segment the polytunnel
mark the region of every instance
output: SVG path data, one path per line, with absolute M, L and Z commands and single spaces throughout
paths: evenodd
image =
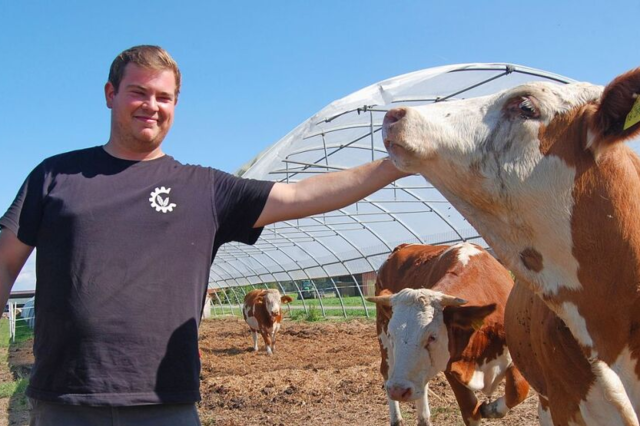
M 395 247 L 402 243 L 452 244 L 468 240 L 486 247 L 486 243 L 449 202 L 421 176 L 408 176 L 344 209 L 303 219 L 277 223 L 266 227 L 257 243 L 252 246 L 230 242 L 221 247 L 212 266 L 209 285 L 214 303 L 240 304 L 247 289 L 273 287 L 283 292 L 297 295 L 306 309 L 305 299 L 314 297 L 320 300 L 319 307 L 326 316 L 322 295 L 329 293 L 338 297 L 343 315 L 347 314 L 342 295 L 360 296 L 372 294 L 376 271 Z M 390 78 L 366 87 L 332 103 L 301 124 L 250 162 L 237 173 L 245 177 L 283 182 L 294 182 L 318 174 L 344 169 L 387 156 L 381 137 L 381 127 L 384 115 L 389 109 L 404 105 L 413 106 L 488 95 L 529 81 L 546 81 L 563 84 L 574 81 L 566 77 L 525 66 L 502 63 L 470 63 L 430 68 Z M 369 309 L 362 298 L 362 306 L 368 317 Z M 351 293 L 343 291 L 344 287 L 351 287 Z

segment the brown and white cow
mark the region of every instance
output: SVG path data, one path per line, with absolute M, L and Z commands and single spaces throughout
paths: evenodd
M 261 334 L 265 343 L 267 354 L 270 355 L 275 351 L 276 335 L 279 329 L 282 318 L 281 304 L 287 304 L 292 302 L 292 297 L 285 295 L 281 296 L 280 292 L 276 289 L 256 289 L 247 293 L 244 299 L 243 314 L 245 321 L 249 325 L 254 345 L 254 351 L 258 352 L 258 333 Z
M 481 418 L 500 418 L 527 396 L 529 386 L 512 362 L 505 340 L 504 307 L 514 282 L 507 270 L 485 250 L 473 244 L 463 243 L 455 246 L 440 246 L 411 244 L 398 246 L 380 268 L 376 282 L 376 297 L 367 298 L 377 304 L 377 329 L 382 356 L 381 367 L 388 399 L 391 425 L 402 425 L 403 421 L 399 407 L 399 401 L 417 401 L 418 420 L 420 425 L 429 425 L 428 382 L 437 374 L 444 371 L 457 399 L 465 425 L 478 425 Z M 504 377 L 506 380 L 506 394 L 491 403 L 479 403 L 473 391 L 481 391 L 490 397 Z
M 640 68 L 617 77 L 605 88 L 585 83 L 562 85 L 538 82 L 523 85 L 490 96 L 387 111 L 383 126 L 384 143 L 396 165 L 405 171 L 422 174 L 466 217 L 518 279 L 506 313 L 508 343 L 516 364 L 535 389 L 541 393 L 540 423 L 558 425 L 638 425 L 640 402 L 640 198 L 640 158 L 623 142 L 639 135 Z

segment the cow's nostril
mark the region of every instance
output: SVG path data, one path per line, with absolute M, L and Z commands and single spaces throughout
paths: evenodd
M 412 395 L 412 391 L 411 387 L 397 386 L 391 386 L 388 390 L 389 396 L 394 400 L 401 401 L 405 401 L 410 400 Z
M 400 120 L 406 116 L 406 108 L 393 108 L 386 113 L 384 119 L 384 124 L 386 125 L 390 125 Z

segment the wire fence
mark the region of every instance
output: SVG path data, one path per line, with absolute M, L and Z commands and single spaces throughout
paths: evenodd
M 209 291 L 204 313 L 205 318 L 233 316 L 242 318 L 242 308 L 245 295 L 250 291 L 256 289 L 278 289 L 281 294 L 290 296 L 294 301 L 283 306 L 285 312 L 293 319 L 307 318 L 364 317 L 369 318 L 375 316 L 375 304 L 364 300 L 368 296 L 373 296 L 375 292 L 375 274 L 367 273 L 349 276 L 270 283 L 211 289 Z

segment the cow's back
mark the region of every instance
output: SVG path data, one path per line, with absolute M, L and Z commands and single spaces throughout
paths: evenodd
M 376 296 L 385 290 L 396 293 L 405 288 L 427 288 L 465 299 L 468 305 L 484 305 L 494 303 L 498 304 L 493 316 L 503 317 L 506 303 L 513 284 L 510 274 L 497 260 L 486 251 L 477 246 L 467 243 L 454 246 L 409 244 L 399 245 L 380 268 L 376 282 Z

